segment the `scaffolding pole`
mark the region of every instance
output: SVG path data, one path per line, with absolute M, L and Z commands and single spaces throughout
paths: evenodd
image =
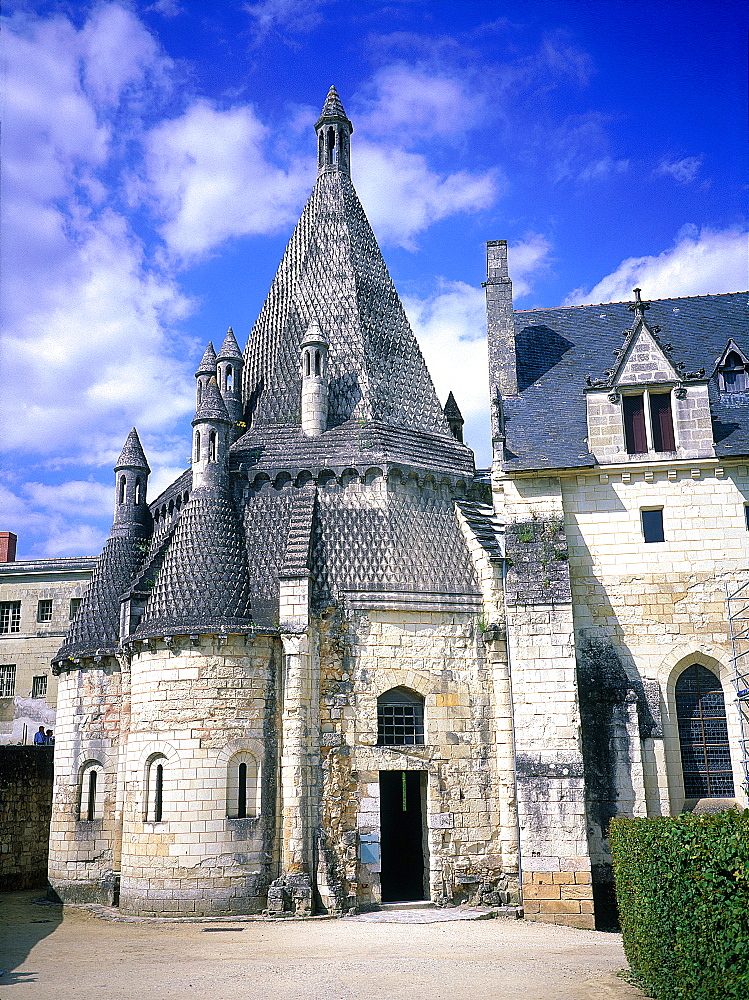
M 735 699 L 739 716 L 740 730 L 741 761 L 744 778 L 744 790 L 749 794 L 749 579 L 732 591 L 730 585 L 726 583 L 726 601 L 729 630 Z

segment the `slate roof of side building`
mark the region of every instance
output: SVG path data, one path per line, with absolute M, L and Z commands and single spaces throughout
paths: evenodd
M 590 305 L 514 311 L 519 395 L 504 397 L 506 445 L 504 467 L 509 471 L 591 467 L 599 464 L 587 448 L 585 376 L 598 379 L 614 366 L 614 350 L 620 350 L 632 321 L 629 301 Z M 671 358 L 691 369 L 705 368 L 706 378 L 712 375 L 731 338 L 749 356 L 749 292 L 651 300 L 646 322 L 660 327 L 659 340 L 672 344 Z M 721 457 L 749 455 L 749 393 L 720 394 L 714 377 L 709 387 L 716 456 Z

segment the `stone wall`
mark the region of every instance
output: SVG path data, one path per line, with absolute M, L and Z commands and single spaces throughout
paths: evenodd
M 506 724 L 498 728 L 491 696 L 493 676 L 477 615 L 395 611 L 344 614 L 340 609 L 333 609 L 319 619 L 320 681 L 323 757 L 323 793 L 319 879 L 324 905 L 334 910 L 349 905 L 372 906 L 380 902 L 380 771 L 407 770 L 424 772 L 426 896 L 440 903 L 479 902 L 507 904 L 518 901 L 516 850 L 503 862 L 503 835 L 499 796 L 508 792 L 506 782 L 497 782 L 498 744 L 506 745 Z M 377 745 L 377 697 L 393 687 L 405 687 L 425 697 L 425 745 L 392 747 Z
M 53 748 L 28 746 L 0 746 L 0 891 L 6 891 L 45 886 L 47 882 L 47 863 L 49 830 L 52 804 L 53 770 Z

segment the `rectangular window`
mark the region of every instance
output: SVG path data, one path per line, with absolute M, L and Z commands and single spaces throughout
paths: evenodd
M 43 599 L 38 602 L 37 618 L 37 622 L 43 623 L 52 621 L 52 611 L 53 603 L 51 599 Z
M 654 452 L 672 452 L 676 451 L 671 404 L 671 397 L 670 393 L 649 393 L 649 400 L 650 404 L 653 445 Z
M 422 745 L 424 741 L 424 719 L 423 704 L 399 704 L 397 705 L 378 705 L 378 745 Z
M 69 619 L 72 621 L 76 616 L 78 611 L 81 604 L 82 598 L 78 597 L 70 598 Z
M 745 517 L 745 521 L 747 529 L 748 531 L 749 529 L 749 504 L 748 504 L 744 506 Z
M 32 685 L 32 699 L 41 699 L 46 697 L 47 689 L 47 682 L 48 680 L 47 675 L 33 676 Z
M 0 665 L 0 697 L 13 697 L 15 689 L 15 679 L 16 665 Z
M 641 510 L 642 530 L 645 543 L 664 542 L 663 515 L 663 508 L 659 509 Z
M 626 448 L 628 454 L 646 454 L 648 450 L 645 421 L 644 394 L 622 396 Z
M 0 633 L 15 633 L 20 632 L 20 610 L 21 606 L 20 601 L 8 601 L 4 602 L 0 602 Z

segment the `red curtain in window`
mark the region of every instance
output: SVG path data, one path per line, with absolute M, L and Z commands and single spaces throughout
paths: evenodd
M 659 452 L 672 452 L 676 450 L 672 415 L 670 393 L 650 393 L 650 403 L 654 451 Z
M 622 396 L 626 449 L 629 454 L 645 454 L 648 450 L 645 423 L 644 405 L 643 394 Z

